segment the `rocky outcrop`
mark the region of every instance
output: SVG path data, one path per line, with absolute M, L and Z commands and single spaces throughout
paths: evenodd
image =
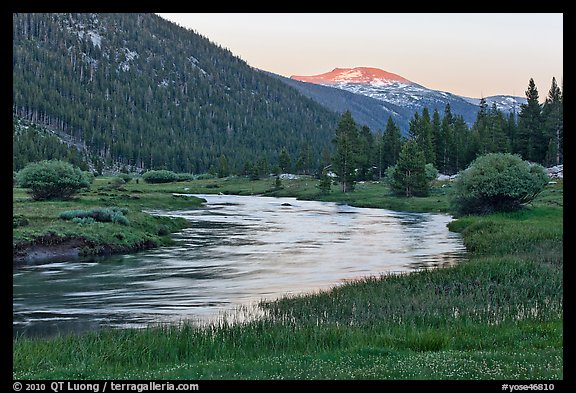
M 559 165 L 553 166 L 552 167 L 546 168 L 548 174 L 551 178 L 558 179 L 563 179 L 563 164 Z

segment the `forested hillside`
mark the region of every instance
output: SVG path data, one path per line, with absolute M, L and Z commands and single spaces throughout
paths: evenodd
M 225 160 L 233 171 L 240 171 L 247 163 L 251 165 L 259 161 L 274 164 L 284 147 L 293 158 L 308 150 L 311 154 L 310 167 L 316 167 L 323 151 L 332 149 L 332 138 L 339 114 L 331 112 L 274 78 L 249 66 L 231 53 L 192 31 L 180 27 L 152 14 L 13 14 L 13 114 L 18 118 L 38 124 L 68 138 L 72 144 L 84 147 L 97 166 L 127 166 L 133 169 L 151 169 L 166 168 L 174 171 L 195 173 L 204 172 Z
M 66 143 L 62 137 L 56 135 L 48 129 L 18 118 L 14 116 L 13 121 L 13 170 L 17 171 L 21 169 L 31 162 L 55 159 L 67 161 L 83 170 L 89 169 L 83 149 L 70 143 Z

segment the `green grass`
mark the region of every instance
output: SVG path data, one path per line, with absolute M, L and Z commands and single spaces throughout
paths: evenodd
M 13 340 L 13 378 L 18 379 L 381 379 L 485 379 L 546 380 L 563 378 L 563 211 L 562 184 L 550 185 L 525 211 L 462 217 L 450 224 L 451 229 L 461 233 L 470 252 L 469 260 L 452 267 L 406 274 L 369 277 L 322 292 L 261 303 L 265 314 L 259 319 L 232 325 L 224 321 L 204 327 L 183 323 L 179 326 L 157 327 L 135 330 L 104 330 L 79 336 L 69 335 L 47 339 L 17 338 Z M 353 194 L 342 196 L 332 192 L 328 198 L 345 198 L 354 203 L 390 204 L 394 197 L 382 195 L 383 185 L 367 183 Z M 207 189 L 245 192 L 247 188 L 270 189 L 272 181 L 228 183 L 223 180 L 209 180 L 222 186 Z M 284 182 L 283 195 L 307 197 L 315 193 L 314 184 L 302 181 Z M 398 201 L 415 209 L 425 207 L 431 198 L 440 198 L 447 207 L 446 186 L 433 197 Z M 200 186 L 194 182 L 162 186 L 166 192 L 174 192 L 179 187 L 205 189 L 208 180 Z M 147 185 L 142 191 L 151 192 Z
M 176 197 L 162 189 L 145 183 L 135 184 L 129 188 L 113 189 L 108 186 L 109 178 L 97 178 L 90 189 L 69 200 L 33 201 L 22 188 L 13 188 L 13 216 L 26 219 L 26 224 L 13 229 L 13 247 L 15 252 L 31 244 L 42 244 L 59 242 L 72 238 L 81 238 L 84 243 L 83 252 L 87 254 L 97 254 L 103 252 L 125 252 L 171 244 L 170 233 L 183 228 L 188 224 L 183 218 L 158 217 L 145 213 L 146 208 L 175 209 L 200 207 L 202 200 L 192 197 Z M 73 210 L 89 210 L 118 207 L 127 209 L 126 218 L 130 225 L 110 222 L 77 223 L 60 219 L 62 213 Z

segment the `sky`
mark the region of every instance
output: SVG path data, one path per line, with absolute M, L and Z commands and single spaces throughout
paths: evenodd
M 445 91 L 463 96 L 478 98 L 502 94 L 524 97 L 530 78 L 534 79 L 541 102 L 546 98 L 554 76 L 562 89 L 563 79 L 563 13 L 291 13 L 213 13 L 179 14 L 157 13 L 162 17 L 192 30 L 233 53 L 253 67 L 288 77 L 295 75 L 317 75 L 337 68 L 374 67 L 396 74 L 431 89 Z

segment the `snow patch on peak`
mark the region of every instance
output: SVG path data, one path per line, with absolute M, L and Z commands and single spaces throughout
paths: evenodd
M 291 76 L 291 79 L 299 80 L 305 82 L 327 85 L 345 84 L 358 84 L 378 86 L 386 86 L 392 83 L 402 83 L 408 85 L 413 83 L 405 78 L 378 68 L 368 67 L 356 67 L 354 68 L 336 68 L 329 72 L 317 75 L 309 76 Z

